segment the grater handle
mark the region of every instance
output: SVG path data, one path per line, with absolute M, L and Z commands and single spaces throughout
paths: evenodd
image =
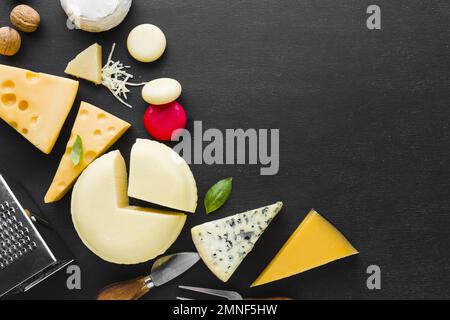
M 149 292 L 152 285 L 149 285 L 149 276 L 144 276 L 127 281 L 119 282 L 108 286 L 101 290 L 97 296 L 97 300 L 137 300 Z

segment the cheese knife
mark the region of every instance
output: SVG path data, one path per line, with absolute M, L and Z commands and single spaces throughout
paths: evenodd
M 291 298 L 285 297 L 260 298 L 243 298 L 238 292 L 225 290 L 220 290 L 204 288 L 188 286 L 179 286 L 180 289 L 188 290 L 190 291 L 197 292 L 208 295 L 220 297 L 229 300 L 292 300 Z M 181 297 L 177 297 L 178 300 L 195 300 L 191 298 Z
M 108 286 L 101 290 L 97 296 L 97 300 L 137 300 L 154 288 L 162 285 L 172 280 L 185 272 L 198 262 L 200 258 L 197 253 L 178 253 L 172 255 L 164 256 L 156 260 L 152 267 L 150 275 L 144 276 L 127 281 L 119 282 Z

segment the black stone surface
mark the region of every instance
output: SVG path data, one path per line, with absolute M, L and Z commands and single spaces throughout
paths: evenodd
M 95 42 L 103 45 L 105 58 L 113 42 L 117 43 L 116 57 L 130 65 L 138 80 L 148 80 L 165 76 L 179 79 L 184 89 L 181 101 L 188 113 L 190 128 L 194 120 L 202 120 L 204 128 L 280 128 L 280 170 L 277 176 L 259 176 L 259 166 L 193 165 L 192 169 L 197 179 L 200 199 L 198 212 L 190 217 L 180 237 L 168 252 L 194 251 L 189 229 L 200 223 L 282 200 L 286 206 L 229 282 L 224 285 L 201 263 L 181 277 L 149 294 L 145 299 L 172 299 L 184 293 L 176 287 L 180 284 L 235 290 L 248 297 L 289 296 L 300 299 L 343 299 L 450 298 L 450 236 L 449 232 L 450 184 L 450 116 L 449 1 L 375 1 L 382 8 L 382 31 L 369 31 L 366 27 L 366 9 L 373 1 L 335 0 L 283 0 L 211 1 L 135 0 L 132 10 L 123 24 L 109 33 L 93 34 L 68 29 L 59 1 L 48 1 L 27 1 L 42 14 L 42 26 L 36 34 L 22 34 L 23 46 L 20 54 L 12 58 L 0 57 L 1 63 L 63 76 L 66 63 L 83 49 Z M 62 272 L 17 299 L 92 299 L 104 285 L 146 274 L 152 263 L 133 266 L 121 266 L 104 262 L 83 246 L 72 225 L 70 215 L 70 195 L 54 205 L 44 205 L 42 200 L 62 154 L 81 99 L 93 103 L 132 123 L 132 129 L 115 145 L 127 159 L 134 139 L 147 137 L 142 121 L 146 106 L 141 100 L 139 90 L 135 90 L 129 100 L 136 108 L 130 110 L 118 103 L 106 89 L 81 80 L 78 98 L 52 154 L 44 155 L 4 123 L 0 124 L 0 170 L 23 181 L 74 253 L 82 270 L 82 291 L 69 291 L 66 287 L 66 274 Z M 249 285 L 259 274 L 311 208 L 315 208 L 338 227 L 360 251 L 360 255 L 266 286 L 250 289 Z M 168 49 L 162 59 L 152 64 L 140 64 L 129 57 L 125 45 L 128 32 L 139 23 L 152 23 L 161 27 L 168 39 Z M 206 216 L 201 204 L 208 187 L 218 180 L 230 176 L 234 177 L 235 186 L 228 204 L 214 215 Z M 374 263 L 382 268 L 382 290 L 370 292 L 366 286 L 366 268 Z M 0 25 L 8 25 L 9 10 L 20 1 L 2 0 L 0 4 Z

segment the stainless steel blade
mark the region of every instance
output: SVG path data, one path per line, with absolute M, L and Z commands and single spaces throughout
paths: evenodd
M 196 253 L 179 253 L 171 255 L 165 256 L 160 258 L 153 264 L 151 272 L 151 279 L 155 286 L 160 286 L 172 280 L 182 274 L 196 264 L 200 259 L 199 255 Z

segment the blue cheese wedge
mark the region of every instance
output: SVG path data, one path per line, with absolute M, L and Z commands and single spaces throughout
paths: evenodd
M 221 219 L 206 223 L 192 228 L 191 232 L 193 240 L 198 252 L 202 259 L 211 271 L 223 282 L 227 282 L 232 275 L 247 255 L 253 248 L 255 244 L 273 219 L 281 209 L 283 205 L 282 201 L 275 204 L 252 210 Z

